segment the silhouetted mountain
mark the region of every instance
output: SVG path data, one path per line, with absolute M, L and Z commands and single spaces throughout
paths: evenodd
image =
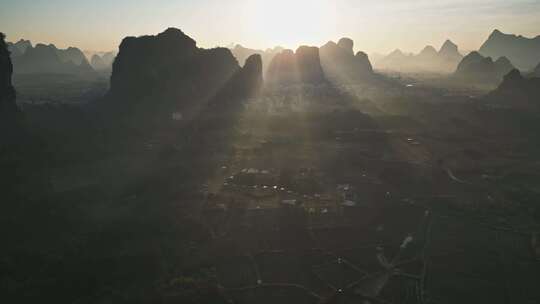
M 65 73 L 65 67 L 59 57 L 56 48 L 52 45 L 37 44 L 34 48 L 29 48 L 25 54 L 19 58 L 17 58 L 14 62 L 16 73 L 36 73 L 40 71 L 43 71 L 55 73 Z
M 240 104 L 236 101 L 249 98 L 258 94 L 263 85 L 262 58 L 260 54 L 254 54 L 247 58 L 243 67 L 236 71 L 229 81 L 217 93 L 210 103 L 211 107 L 210 108 L 211 111 L 219 111 L 214 114 L 219 114 L 225 112 L 236 112 Z
M 62 61 L 67 62 L 71 62 L 75 64 L 76 65 L 80 65 L 84 63 L 88 63 L 88 61 L 83 53 L 80 49 L 74 47 L 70 47 L 64 50 L 58 48 L 57 52 L 59 57 Z
M 13 43 L 9 42 L 6 43 L 7 48 L 10 53 L 12 58 L 15 57 L 21 56 L 24 53 L 22 52 L 21 52 L 19 48 L 15 47 Z
M 322 65 L 325 75 L 330 79 L 334 79 L 337 81 L 342 83 L 355 82 L 365 79 L 373 74 L 373 70 L 367 54 L 363 52 L 358 52 L 355 57 L 353 50 L 353 40 L 346 38 L 342 38 L 339 43 L 329 42 L 320 48 L 321 65 Z
M 352 55 L 354 55 L 354 49 L 353 51 L 354 46 L 354 42 L 352 39 L 348 38 L 341 38 L 338 42 L 338 46 L 349 54 Z
M 396 49 L 391 53 L 384 59 L 382 60 L 387 60 L 391 61 L 398 60 L 403 60 L 409 58 L 407 57 L 412 57 L 412 54 L 407 54 L 407 55 L 400 50 L 401 49 Z
M 487 95 L 486 100 L 489 103 L 515 108 L 533 109 L 540 110 L 540 77 L 527 78 L 523 77 L 518 69 L 514 69 L 504 76 L 503 81 L 496 90 Z
M 510 34 L 505 34 L 495 29 L 484 43 L 479 50 L 482 55 L 494 58 L 502 57 L 502 56 L 506 57 L 518 68 L 522 70 L 532 70 L 540 60 L 540 36 L 533 38 L 527 38 L 522 36 L 518 36 Z
M 108 52 L 104 53 L 92 53 L 90 58 L 90 64 L 93 69 L 100 72 L 111 72 L 112 70 L 112 65 L 114 61 L 115 55 L 113 52 Z M 89 55 L 91 54 L 87 54 L 87 56 Z
M 267 81 L 271 84 L 293 84 L 304 83 L 315 84 L 323 82 L 325 79 L 321 64 L 319 53 L 319 49 L 316 47 L 301 46 L 294 52 L 291 50 L 284 50 L 273 58 L 268 68 L 266 75 Z
M 281 47 L 276 47 L 271 49 L 261 50 L 246 48 L 238 44 L 231 48 L 231 51 L 242 67 L 245 63 L 247 58 L 252 55 L 257 54 L 261 56 L 262 60 L 263 70 L 263 75 L 266 71 L 268 66 L 274 57 L 274 56 L 278 54 L 285 49 Z
M 369 74 L 373 73 L 373 68 L 368 56 L 367 53 L 366 53 L 362 51 L 358 51 L 355 56 L 356 58 L 356 62 L 361 69 L 362 72 L 365 72 Z
M 34 47 L 28 47 L 23 55 L 14 58 L 13 62 L 15 74 L 66 74 L 91 75 L 94 71 L 89 64 L 83 53 L 78 48 L 69 48 L 65 50 L 59 50 L 53 45 L 38 44 Z
M 115 59 L 116 55 L 114 52 L 108 52 L 104 54 L 101 57 L 103 61 L 106 65 L 112 66 L 113 63 Z
M 230 49 L 232 53 L 238 61 L 240 65 L 243 65 L 248 57 L 254 54 L 258 54 L 261 55 L 265 52 L 262 50 L 246 48 L 239 44 L 237 44 L 233 46 L 235 47 L 230 47 Z
M 243 69 L 239 67 L 238 63 L 228 48 L 204 49 L 198 48 L 195 41 L 178 29 L 170 28 L 155 36 L 129 37 L 125 38 L 120 45 L 119 52 L 114 62 L 106 108 L 118 112 L 132 113 L 132 117 L 147 118 L 151 115 L 160 121 L 176 112 L 181 112 L 183 117 L 188 118 L 192 117 L 205 108 L 208 103 L 216 104 L 221 102 L 221 98 L 235 98 L 247 95 L 243 90 L 252 89 L 245 87 L 259 82 L 262 77 L 260 57 L 250 58 Z
M 431 60 L 436 60 L 438 53 L 436 49 L 433 46 L 429 45 L 428 45 L 417 55 L 417 59 L 420 60 L 428 60 L 433 61 Z
M 504 57 L 499 57 L 494 63 L 496 71 L 497 74 L 505 76 L 503 75 L 505 75 L 514 69 L 515 69 L 513 65 L 508 58 Z
M 16 100 L 15 90 L 12 84 L 12 80 L 13 68 L 10 56 L 7 46 L 5 42 L 5 35 L 2 33 L 0 33 L 0 120 L 4 120 L 12 114 L 18 111 L 17 109 Z
M 433 46 L 426 46 L 418 55 L 410 54 L 405 54 L 398 49 L 394 51 L 387 56 L 374 61 L 377 68 L 399 71 L 410 72 L 442 72 L 449 73 L 455 71 L 458 64 L 463 57 L 459 52 L 457 46 L 449 40 L 446 40 L 438 52 Z
M 459 51 L 458 46 L 451 41 L 447 39 L 439 51 L 439 56 L 442 60 L 447 62 L 450 64 L 455 64 L 459 62 L 463 57 Z
M 250 96 L 253 91 L 258 91 L 261 87 L 263 83 L 263 62 L 261 56 L 256 54 L 250 56 L 245 62 L 240 74 L 238 81 L 245 89 L 238 91 L 247 92 Z
M 77 73 L 88 74 L 95 72 L 88 60 L 84 54 L 80 49 L 74 47 L 70 47 L 66 49 L 58 49 L 57 52 L 60 58 L 63 62 L 70 63 L 74 64 L 77 68 Z
M 384 56 L 375 62 L 375 66 L 380 69 L 397 70 L 401 70 L 405 67 L 405 63 L 408 63 L 415 55 L 403 53 L 400 49 L 396 49 L 386 56 Z
M 107 69 L 107 66 L 103 60 L 99 55 L 95 54 L 92 57 L 90 62 L 92 67 L 96 70 L 103 70 Z
M 274 57 L 270 63 L 266 73 L 266 77 L 265 78 L 268 83 L 275 84 L 280 84 L 295 83 L 299 81 L 299 74 L 295 55 L 292 50 L 286 49 L 281 52 Z
M 501 57 L 494 62 L 490 57 L 484 57 L 475 51 L 464 57 L 458 66 L 454 75 L 456 77 L 460 79 L 477 83 L 499 83 L 505 75 L 514 68 L 511 62 L 506 57 Z
M 29 40 L 20 39 L 17 43 L 12 43 L 8 42 L 8 48 L 11 53 L 12 58 L 20 56 L 24 54 L 28 48 L 33 46 Z
M 295 53 L 296 57 L 296 61 L 298 68 L 301 81 L 305 83 L 312 83 L 316 84 L 319 83 L 324 82 L 325 78 L 324 73 L 322 69 L 320 60 L 319 49 L 316 47 L 300 46 Z
M 463 58 L 457 68 L 457 71 L 461 71 L 466 68 L 472 65 L 482 61 L 482 60 L 487 59 L 475 51 L 473 51 Z
M 14 44 L 14 46 L 18 48 L 22 53 L 26 52 L 26 51 L 28 47 L 32 47 L 32 44 L 30 40 L 28 40 L 20 39 L 19 41 Z

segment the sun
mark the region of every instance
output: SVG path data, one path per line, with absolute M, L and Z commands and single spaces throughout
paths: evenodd
M 313 0 L 275 0 L 273 1 L 250 1 L 249 6 L 250 15 L 247 25 L 252 35 L 259 35 L 256 39 L 264 42 L 268 45 L 280 45 L 286 47 L 294 48 L 300 44 L 317 44 L 327 39 L 335 29 L 335 23 L 336 9 L 333 1 Z

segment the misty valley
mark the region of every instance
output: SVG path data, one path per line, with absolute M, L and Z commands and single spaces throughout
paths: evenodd
M 369 55 L 350 38 L 338 38 L 321 46 L 275 47 L 264 50 L 235 45 L 203 49 L 192 36 L 177 28 L 168 28 L 157 34 L 124 38 L 115 52 L 84 52 L 74 46 L 64 49 L 23 39 L 14 43 L 2 33 L 0 41 L 0 180 L 2 186 L 0 220 L 3 243 L 0 255 L 0 302 L 5 303 L 379 303 L 387 304 L 492 303 L 540 303 L 540 37 L 528 38 L 494 30 L 479 50 L 465 54 L 449 39 L 437 49 L 429 45 L 416 55 L 397 50 L 387 55 Z

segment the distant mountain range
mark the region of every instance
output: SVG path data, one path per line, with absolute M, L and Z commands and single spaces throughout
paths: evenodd
M 450 73 L 454 71 L 463 57 L 459 51 L 458 46 L 448 39 L 445 42 L 438 51 L 432 46 L 426 46 L 419 54 L 406 54 L 398 49 L 386 56 L 375 56 L 374 66 L 379 69 L 383 69 L 395 71 L 410 72 L 439 72 Z
M 7 42 L 8 49 L 11 53 L 11 57 L 16 57 L 24 54 L 25 53 L 27 48 L 32 46 L 31 42 L 28 40 L 20 39 L 19 41 L 15 43 Z
M 285 49 L 279 46 L 263 50 L 247 48 L 237 43 L 234 47 L 230 47 L 231 52 L 238 61 L 242 67 L 245 63 L 246 59 L 252 55 L 256 54 L 260 55 L 262 59 L 263 69 L 263 73 L 266 73 L 268 66 L 274 57 L 276 55 L 282 52 Z
M 331 41 L 319 48 L 313 47 L 301 46 L 295 51 L 283 48 L 278 46 L 264 51 L 260 50 L 247 48 L 240 45 L 230 46 L 231 51 L 241 66 L 245 59 L 251 55 L 256 54 L 262 56 L 263 66 L 263 72 L 269 84 L 306 83 L 318 83 L 328 80 L 334 80 L 340 83 L 347 83 L 361 81 L 365 81 L 372 78 L 374 74 L 372 66 L 367 54 L 360 51 L 355 54 L 353 50 L 354 44 L 353 40 L 346 38 L 342 38 L 336 43 Z
M 8 47 L 11 53 L 14 69 L 14 74 L 67 74 L 82 75 L 89 76 L 96 72 L 91 66 L 87 59 L 81 50 L 74 47 L 70 47 L 66 49 L 58 49 L 55 45 L 51 44 L 47 45 L 43 44 L 38 44 L 34 47 L 30 41 L 26 40 L 21 40 L 15 43 L 8 43 Z
M 527 38 L 520 35 L 518 36 L 511 34 L 505 34 L 498 30 L 494 30 L 489 37 L 484 43 L 479 50 L 480 54 L 494 58 L 502 57 L 502 56 L 506 57 L 519 69 L 523 71 L 532 71 L 540 62 L 540 36 L 533 38 Z
M 398 49 L 394 51 L 386 56 L 380 55 L 373 56 L 375 68 L 404 72 L 454 72 L 462 58 L 457 46 L 448 39 L 438 51 L 433 46 L 426 46 L 419 54 L 407 54 Z M 525 72 L 534 71 L 536 66 L 540 64 L 540 36 L 532 38 L 527 38 L 520 35 L 506 34 L 498 30 L 494 30 L 483 44 L 477 52 L 484 57 L 499 58 L 504 57 L 510 61 L 515 67 Z
M 494 62 L 491 57 L 485 57 L 475 51 L 467 55 L 463 59 L 459 64 L 453 76 L 464 81 L 469 81 L 473 83 L 483 83 L 487 84 L 492 83 L 498 83 L 502 80 L 504 76 L 515 68 L 507 57 L 500 57 Z

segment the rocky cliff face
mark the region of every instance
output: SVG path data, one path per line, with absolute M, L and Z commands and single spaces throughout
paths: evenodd
M 357 82 L 365 79 L 373 74 L 373 70 L 367 54 L 359 52 L 354 56 L 353 49 L 354 44 L 352 40 L 346 38 L 342 38 L 339 43 L 329 42 L 320 48 L 321 65 L 322 65 L 324 72 L 328 78 L 342 83 Z
M 195 41 L 176 28 L 170 28 L 155 36 L 129 37 L 122 41 L 116 60 L 114 61 L 107 106 L 114 110 L 122 112 L 138 113 L 144 116 L 167 117 L 173 112 L 181 112 L 185 118 L 196 115 L 208 104 L 218 104 L 224 100 L 236 99 L 247 95 L 245 91 L 262 81 L 262 65 L 260 56 L 256 56 L 247 60 L 244 68 L 240 68 L 229 49 L 224 48 L 206 49 L 198 48 Z
M 8 49 L 7 45 L 5 42 L 5 37 L 3 33 L 0 33 L 0 116 L 0 120 L 5 120 L 6 115 L 10 116 L 13 113 L 18 112 L 17 107 L 15 99 L 15 90 L 12 84 L 11 77 L 12 79 L 13 68 Z
M 510 34 L 505 34 L 495 29 L 484 43 L 479 50 L 482 55 L 492 57 L 492 58 L 507 57 L 515 66 L 521 70 L 528 71 L 533 69 L 540 60 L 540 36 L 533 38 L 527 38 L 522 36 L 518 36 Z
M 507 58 L 503 57 L 500 58 L 494 62 L 490 57 L 485 57 L 477 52 L 472 52 L 464 57 L 458 66 L 454 75 L 454 76 L 463 80 L 472 81 L 478 83 L 499 83 L 507 73 L 514 69 L 513 65 Z

